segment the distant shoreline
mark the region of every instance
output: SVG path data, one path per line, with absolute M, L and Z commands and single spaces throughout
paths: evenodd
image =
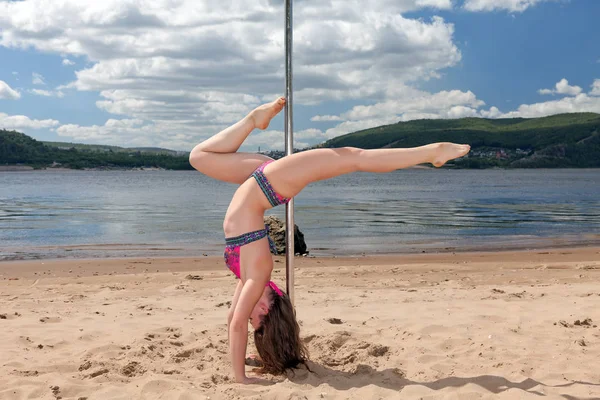
M 30 166 L 5 166 L 0 166 L 0 172 L 64 172 L 75 171 L 79 172 L 94 171 L 185 171 L 189 172 L 195 170 L 180 170 L 150 167 L 130 168 L 108 167 L 87 168 L 81 169 L 58 167 L 48 167 L 36 169 Z M 406 169 L 434 169 L 434 167 L 423 165 L 417 165 Z
M 7 165 L 9 166 L 3 165 L 5 166 L 0 166 L 0 172 L 64 172 L 75 171 L 79 172 L 94 171 L 180 171 L 161 168 L 147 167 L 149 168 L 129 168 L 107 167 L 89 168 L 79 169 L 59 167 L 48 167 L 36 169 L 30 166 L 22 166 L 14 165 L 16 166 Z
M 37 169 L 30 166 L 10 165 L 0 165 L 0 172 L 78 172 L 101 171 L 134 171 L 138 172 L 157 171 L 184 171 L 189 172 L 194 170 L 169 169 L 150 167 L 129 168 L 111 167 L 107 167 L 85 168 L 81 169 L 58 167 L 48 167 Z M 512 168 L 494 167 L 482 169 L 472 168 L 463 168 L 447 167 L 437 168 L 425 165 L 418 165 L 404 169 L 409 170 L 431 170 L 435 169 L 448 170 L 482 170 L 521 170 L 519 169 L 528 170 L 589 170 L 591 169 L 600 170 L 600 167 L 550 167 L 528 168 Z

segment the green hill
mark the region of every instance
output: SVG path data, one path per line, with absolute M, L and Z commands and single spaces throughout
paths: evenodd
M 572 113 L 539 118 L 492 119 L 476 118 L 467 118 L 452 120 L 417 120 L 372 128 L 334 138 L 324 143 L 318 147 L 342 147 L 347 146 L 371 149 L 375 148 L 414 147 L 434 142 L 445 141 L 470 144 L 472 148 L 470 155 L 448 166 L 471 168 L 500 167 L 516 168 L 557 167 L 600 167 L 600 114 L 590 113 Z
M 12 131 L 0 130 L 0 165 L 28 165 L 38 169 L 50 166 L 58 166 L 76 169 L 91 168 L 158 168 L 180 170 L 192 169 L 189 163 L 187 154 L 179 155 L 175 151 L 155 148 L 143 148 L 129 149 L 113 146 L 91 145 L 85 145 L 57 142 L 40 142 L 22 133 Z
M 138 152 L 154 154 L 161 154 L 180 155 L 180 152 L 163 148 L 149 147 L 125 148 L 117 146 L 104 145 L 84 144 L 66 142 L 62 142 L 40 141 L 45 145 L 62 149 L 69 149 L 74 148 L 78 150 L 88 151 L 109 152 L 107 151 L 133 153 Z
M 340 147 L 349 146 L 370 149 L 376 148 L 413 147 L 435 142 L 446 141 L 471 144 L 472 150 L 468 157 L 448 163 L 447 167 L 462 168 L 487 168 L 492 167 L 515 168 L 600 167 L 600 114 L 588 113 L 572 113 L 540 118 L 489 119 L 477 118 L 467 118 L 451 120 L 417 120 L 372 128 L 334 138 L 316 147 Z M 182 170 L 192 169 L 188 161 L 188 155 L 165 149 L 155 148 L 125 148 L 114 146 L 88 145 L 58 142 L 41 142 L 19 132 L 0 130 L 0 165 L 28 165 L 38 168 L 58 165 L 70 168 L 158 168 Z
M 112 151 L 116 152 L 121 151 L 126 151 L 126 149 L 118 146 L 100 145 L 83 144 L 66 142 L 39 141 L 43 144 L 47 146 L 67 150 L 73 148 L 78 150 L 89 151 L 94 151 L 105 152 Z

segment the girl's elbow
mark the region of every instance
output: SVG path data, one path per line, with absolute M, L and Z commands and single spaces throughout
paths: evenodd
M 249 330 L 248 329 L 248 323 L 247 319 L 244 319 L 233 316 L 230 321 L 229 323 L 230 329 L 231 332 L 235 332 L 237 333 L 245 331 Z

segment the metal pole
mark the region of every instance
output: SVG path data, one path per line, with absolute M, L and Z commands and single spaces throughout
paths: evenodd
M 293 34 L 293 15 L 292 0 L 285 0 L 285 44 L 286 88 L 286 102 L 284 115 L 285 119 L 285 138 L 286 156 L 293 153 L 293 88 L 292 83 L 293 79 L 292 60 Z M 286 290 L 290 298 L 293 305 L 295 304 L 294 281 L 294 269 L 293 264 L 295 251 L 294 244 L 294 200 L 292 199 L 286 206 Z

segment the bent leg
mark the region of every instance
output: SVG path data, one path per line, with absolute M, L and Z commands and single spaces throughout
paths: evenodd
M 265 169 L 265 173 L 276 191 L 285 197 L 294 197 L 309 183 L 332 178 L 341 175 L 358 171 L 380 173 L 388 172 L 413 166 L 424 163 L 431 163 L 438 168 L 448 161 L 466 155 L 471 147 L 467 145 L 459 145 L 451 143 L 436 143 L 414 148 L 377 149 L 367 150 L 349 147 L 330 149 L 316 149 L 294 154 L 271 163 Z
M 242 184 L 258 166 L 271 159 L 264 155 L 249 153 L 237 153 L 237 151 L 247 137 L 255 128 L 266 129 L 274 116 L 281 111 L 285 102 L 284 97 L 273 102 L 263 105 L 255 109 L 240 121 L 199 144 L 192 150 L 189 157 L 190 163 L 195 169 L 213 178 L 227 182 Z

